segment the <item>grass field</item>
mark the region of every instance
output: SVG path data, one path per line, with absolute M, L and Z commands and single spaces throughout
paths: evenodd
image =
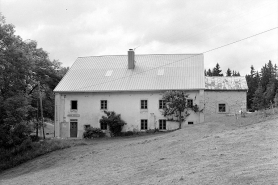
M 0 184 L 104 184 L 278 184 L 278 116 L 276 115 L 265 117 L 260 114 L 250 114 L 245 118 L 225 117 L 213 122 L 191 125 L 183 129 L 171 133 L 135 137 L 103 139 L 84 141 L 84 145 L 70 148 L 53 152 L 30 161 L 12 169 L 5 171 L 0 175 Z

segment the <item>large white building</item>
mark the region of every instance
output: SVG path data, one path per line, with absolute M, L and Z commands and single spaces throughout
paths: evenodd
M 205 92 L 206 87 L 209 82 L 205 79 L 204 72 L 204 58 L 203 54 L 178 54 L 156 55 L 135 55 L 134 50 L 129 50 L 127 55 L 121 55 L 82 57 L 78 58 L 61 81 L 54 90 L 55 94 L 55 133 L 56 137 L 75 137 L 82 138 L 84 130 L 84 126 L 88 125 L 106 130 L 106 125 L 100 125 L 99 121 L 104 114 L 104 110 L 113 111 L 121 115 L 122 119 L 128 124 L 123 127 L 123 131 L 132 130 L 144 130 L 157 128 L 161 130 L 169 130 L 178 128 L 178 122 L 169 121 L 160 113 L 163 107 L 162 96 L 165 91 L 172 90 L 185 90 L 189 96 L 189 103 L 196 104 L 202 109 L 205 108 L 203 112 L 196 113 L 192 111 L 190 115 L 182 125 L 183 127 L 189 124 L 195 124 L 204 122 L 206 114 L 212 119 L 214 114 L 220 114 L 227 113 L 234 109 L 240 109 L 244 100 L 246 104 L 246 94 L 247 86 L 244 77 L 230 77 L 229 84 L 240 79 L 240 88 L 230 85 L 222 85 L 220 89 L 215 83 L 211 83 L 210 88 L 214 84 L 215 88 L 211 88 L 209 92 Z M 228 101 L 223 102 L 222 100 L 218 103 L 215 97 L 210 98 L 215 110 L 206 110 L 205 104 L 205 93 L 211 96 L 210 93 L 217 92 L 230 93 L 229 89 L 235 92 L 239 92 L 244 95 L 235 97 L 240 98 L 245 97 L 239 101 L 242 102 L 235 107 L 229 105 Z M 223 89 L 224 86 L 228 88 Z

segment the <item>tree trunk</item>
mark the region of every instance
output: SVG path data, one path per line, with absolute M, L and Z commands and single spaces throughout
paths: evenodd
M 39 121 L 39 101 L 37 101 L 37 111 L 36 122 L 37 120 L 36 125 L 36 136 L 38 137 Z
M 179 129 L 181 129 L 182 120 L 181 119 L 181 111 L 179 111 Z
M 41 115 L 41 119 L 42 123 L 41 124 L 43 132 L 43 139 L 45 139 L 44 125 L 42 124 L 44 124 L 43 111 L 42 102 L 42 98 L 40 88 L 40 82 L 38 83 L 39 91 L 40 101 Z

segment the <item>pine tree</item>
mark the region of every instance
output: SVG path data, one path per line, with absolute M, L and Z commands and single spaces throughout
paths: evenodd
M 231 76 L 232 74 L 231 70 L 229 69 L 231 68 L 228 68 L 226 74 L 226 76 Z
M 208 69 L 207 74 L 207 76 L 212 76 L 212 74 L 211 69 Z
M 255 90 L 253 101 L 252 108 L 255 110 L 260 110 L 264 108 L 265 108 L 265 104 L 264 93 L 263 88 L 260 84 L 258 88 L 256 91 Z
M 246 75 L 246 79 L 248 87 L 247 98 L 247 108 L 250 109 L 252 108 L 253 100 L 254 94 L 257 88 L 258 88 L 259 78 L 259 74 L 257 71 L 256 73 L 252 64 L 251 68 L 250 75 Z
M 212 76 L 223 76 L 223 74 L 221 74 L 222 69 L 221 71 L 220 68 L 220 66 L 217 62 L 216 67 L 214 67 L 212 72 Z

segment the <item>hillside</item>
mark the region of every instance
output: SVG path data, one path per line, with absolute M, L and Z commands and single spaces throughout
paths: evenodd
M 278 183 L 278 120 L 276 115 L 269 120 L 259 120 L 254 116 L 250 118 L 241 118 L 237 120 L 233 117 L 228 117 L 223 120 L 196 125 L 191 125 L 181 130 L 164 134 L 153 135 L 144 137 L 121 138 L 86 141 L 87 145 L 75 147 L 50 153 L 28 162 L 17 167 L 6 171 L 0 175 L 0 184 L 274 184 Z

